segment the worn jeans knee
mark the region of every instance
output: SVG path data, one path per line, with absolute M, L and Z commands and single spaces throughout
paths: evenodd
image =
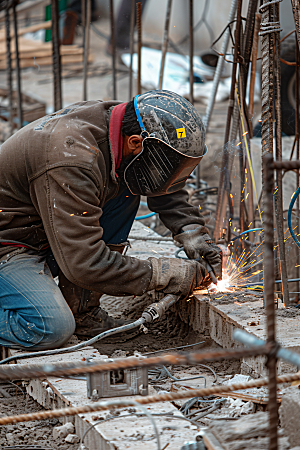
M 49 349 L 59 347 L 65 343 L 75 331 L 75 320 L 60 290 L 53 279 L 45 260 L 36 255 L 24 253 L 0 261 L 0 345 L 16 349 L 36 350 Z

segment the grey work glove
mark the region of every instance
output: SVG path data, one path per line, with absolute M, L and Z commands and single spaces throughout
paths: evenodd
M 207 261 L 212 268 L 217 279 L 222 280 L 222 252 L 220 248 L 215 244 L 213 242 L 210 237 L 206 231 L 205 227 L 198 227 L 193 230 L 188 230 L 174 236 L 174 240 L 184 247 L 185 252 L 189 259 L 195 259 L 197 260 L 202 257 Z
M 148 290 L 150 291 L 154 289 L 158 291 L 162 291 L 166 294 L 171 294 L 180 295 L 181 298 L 186 298 L 193 293 L 193 290 L 201 285 L 207 274 L 206 270 L 203 264 L 194 261 L 172 258 L 148 258 L 152 266 L 152 276 Z

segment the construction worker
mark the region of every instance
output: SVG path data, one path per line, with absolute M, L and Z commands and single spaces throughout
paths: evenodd
M 32 123 L 21 129 L 2 145 L 0 153 L 0 345 L 14 348 L 35 350 L 56 348 L 64 344 L 74 332 L 84 336 L 93 336 L 107 329 L 121 325 L 125 321 L 112 319 L 98 304 L 102 293 L 115 296 L 140 295 L 151 290 L 176 294 L 185 299 L 208 276 L 204 264 L 200 262 L 171 258 L 141 260 L 121 255 L 139 205 L 140 195 L 147 196 L 150 210 L 157 212 L 163 223 L 171 230 L 174 237 L 184 248 L 189 258 L 194 259 L 204 257 L 211 266 L 216 276 L 221 277 L 222 264 L 219 248 L 211 242 L 198 208 L 187 203 L 188 195 L 184 189 L 185 181 L 206 152 L 204 126 L 195 108 L 181 96 L 168 91 L 150 91 L 134 98 L 132 102 L 98 101 L 78 102 Z M 59 274 L 59 287 L 54 279 Z

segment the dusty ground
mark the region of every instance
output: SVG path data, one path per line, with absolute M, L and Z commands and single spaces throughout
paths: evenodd
M 62 439 L 58 439 L 54 440 L 52 436 L 54 426 L 61 425 L 57 419 L 35 421 L 4 426 L 0 426 L 0 448 L 4 450 L 8 448 L 12 449 L 12 446 L 21 445 L 27 446 L 31 445 L 39 446 L 35 449 L 71 450 L 77 447 L 73 444 L 68 444 Z M 22 393 L 21 386 L 21 382 L 17 382 L 19 387 L 0 384 L 0 388 L 4 390 L 5 395 L 9 395 L 9 398 L 4 398 L 0 391 L 0 417 L 12 415 L 37 412 L 43 409 L 34 400 L 24 393 Z

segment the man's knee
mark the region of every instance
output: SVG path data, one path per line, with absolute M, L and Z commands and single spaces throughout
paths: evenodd
M 48 320 L 47 326 L 44 338 L 37 344 L 31 348 L 32 350 L 47 349 L 51 349 L 58 348 L 64 345 L 71 337 L 74 334 L 76 326 L 74 316 L 69 308 L 64 308 L 63 311 L 56 311 L 59 313 L 53 315 L 50 321 Z

